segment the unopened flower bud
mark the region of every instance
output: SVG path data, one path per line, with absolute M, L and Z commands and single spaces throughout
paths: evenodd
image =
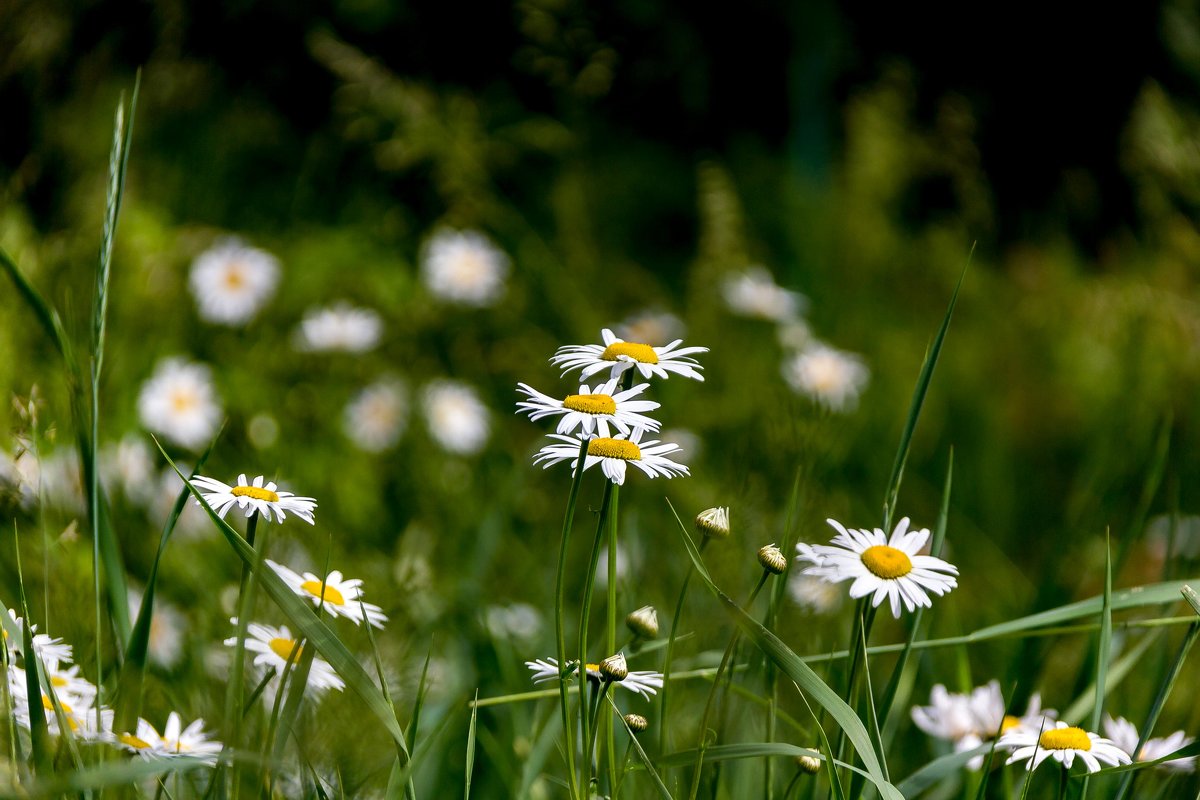
M 728 507 L 714 507 L 701 512 L 695 517 L 695 527 L 703 536 L 721 539 L 727 538 L 730 534 L 729 511 Z
M 599 670 L 603 678 L 608 681 L 614 681 L 618 682 L 623 681 L 628 674 L 628 667 L 623 653 L 617 653 L 601 661 L 599 665 Z
M 787 559 L 776 545 L 773 543 L 763 547 L 758 552 L 758 559 L 764 570 L 776 575 L 782 574 L 787 569 Z
M 625 621 L 629 629 L 637 636 L 647 639 L 655 639 L 659 633 L 659 627 L 656 609 L 652 606 L 646 605 L 628 614 Z
M 821 768 L 821 761 L 817 757 L 806 755 L 800 755 L 795 758 L 796 763 L 801 770 L 809 774 L 815 774 L 819 772 Z
M 634 713 L 624 715 L 624 722 L 633 733 L 640 733 L 646 730 L 648 726 L 648 722 L 645 717 Z

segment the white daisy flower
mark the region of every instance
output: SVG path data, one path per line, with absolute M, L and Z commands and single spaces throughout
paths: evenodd
M 206 445 L 215 433 L 222 414 L 219 400 L 213 384 L 209 366 L 176 358 L 160 361 L 154 373 L 142 386 L 138 400 L 139 417 L 145 427 L 178 445 L 194 450 Z
M 1061 721 L 1048 724 L 1040 734 L 1036 731 L 1016 730 L 1005 734 L 997 741 L 997 748 L 1012 750 L 1011 754 L 1006 763 L 1011 764 L 1020 761 L 1027 761 L 1026 769 L 1032 771 L 1048 758 L 1053 758 L 1069 770 L 1076 758 L 1083 762 L 1088 772 L 1095 772 L 1101 769 L 1101 764 L 1116 765 L 1131 763 L 1131 756 L 1108 739 Z
M 183 649 L 188 620 L 175 606 L 165 600 L 161 594 L 156 594 L 151 618 L 147 654 L 151 662 L 165 670 L 171 670 L 181 662 L 184 654 Z M 128 596 L 131 620 L 135 620 L 141 608 L 143 593 L 138 589 L 130 587 Z
M 435 233 L 424 247 L 421 266 L 423 279 L 430 292 L 439 299 L 468 306 L 482 307 L 494 304 L 503 293 L 510 264 L 509 258 L 481 233 L 474 231 L 459 231 L 444 229 Z
M 94 704 L 84 698 L 76 698 L 66 694 L 55 694 L 70 732 L 77 739 L 88 741 L 102 741 L 110 738 L 114 711 L 102 705 L 99 710 L 99 722 L 97 718 L 97 711 Z M 19 726 L 27 730 L 31 728 L 31 714 L 27 693 L 13 695 L 13 716 Z M 40 698 L 49 733 L 58 736 L 61 730 L 54 704 L 49 695 L 43 693 Z
M 807 308 L 807 301 L 802 294 L 784 289 L 777 285 L 771 273 L 764 266 L 751 266 L 741 273 L 726 276 L 722 283 L 722 293 L 728 307 L 736 314 L 779 322 L 785 322 L 795 318 Z
M 677 452 L 680 448 L 675 443 L 660 443 L 657 439 L 642 443 L 643 429 L 636 427 L 631 435 L 619 434 L 615 437 L 597 437 L 589 439 L 586 451 L 584 470 L 600 463 L 603 472 L 612 482 L 621 485 L 625 482 L 627 464 L 631 464 L 651 478 L 662 476 L 669 478 L 679 475 L 690 475 L 688 467 L 666 458 L 667 454 Z M 577 464 L 581 437 L 550 434 L 549 438 L 558 442 L 544 446 L 534 458 L 534 463 L 544 462 L 543 469 L 563 461 L 570 460 L 573 474 Z
M 45 675 L 57 696 L 73 698 L 80 705 L 93 706 L 99 692 L 97 687 L 80 674 L 81 667 L 77 665 L 69 666 L 54 659 L 43 658 L 42 663 L 45 669 Z
M 788 591 L 794 603 L 816 614 L 827 614 L 837 610 L 841 606 L 845 593 L 835 584 L 818 577 L 807 575 L 801 570 L 792 570 L 788 577 Z
M 115 743 L 123 749 L 133 753 L 146 760 L 171 757 L 173 753 L 167 749 L 166 744 L 156 729 L 146 720 L 139 718 L 134 733 L 126 732 L 115 735 Z
M 362 579 L 344 580 L 341 571 L 332 571 L 324 580 L 309 571 L 301 575 L 283 565 L 267 559 L 265 563 L 298 595 L 312 601 L 314 605 L 329 611 L 332 615 L 348 618 L 356 624 L 367 622 L 377 628 L 382 628 L 387 618 L 379 606 L 362 602 Z
M 652 671 L 629 671 L 624 679 L 615 683 L 619 686 L 639 694 L 647 699 L 663 686 L 663 674 Z M 531 679 L 535 685 L 559 680 L 559 669 L 557 659 L 549 658 L 524 662 L 531 671 Z M 588 663 L 586 666 L 587 676 L 590 681 L 598 684 L 602 679 L 599 664 Z
M 618 380 L 613 379 L 592 389 L 587 385 L 581 385 L 578 392 L 560 400 L 544 394 L 523 383 L 518 383 L 519 391 L 530 399 L 516 403 L 520 413 L 527 413 L 533 422 L 548 416 L 561 416 L 556 431 L 560 434 L 570 434 L 579 428 L 585 435 L 596 433 L 603 437 L 611 436 L 610 423 L 623 434 L 629 434 L 633 428 L 638 427 L 657 432 L 661 426 L 659 422 L 641 413 L 659 408 L 660 404 L 653 401 L 635 399 L 649 387 L 650 383 L 642 383 L 623 391 L 616 391 Z
M 361 450 L 372 453 L 385 451 L 396 444 L 405 428 L 408 409 L 408 404 L 404 387 L 397 379 L 382 379 L 362 389 L 346 406 L 343 416 L 343 429 L 347 437 Z
M 562 369 L 564 375 L 575 368 L 581 368 L 580 380 L 587 380 L 591 375 L 608 370 L 610 379 L 618 377 L 627 370 L 636 368 L 646 380 L 653 376 L 665 379 L 672 373 L 700 381 L 704 380 L 700 372 L 703 368 L 691 355 L 709 351 L 706 347 L 678 348 L 683 339 L 676 339 L 662 347 L 654 347 L 647 344 L 627 342 L 615 336 L 610 329 L 604 328 L 602 332 L 603 345 L 578 345 L 561 347 L 550 360 L 552 364 Z
M 211 765 L 215 765 L 222 749 L 222 743 L 210 739 L 212 734 L 204 731 L 204 720 L 199 718 L 184 728 L 179 713 L 172 711 L 168 716 L 161 738 L 164 752 L 174 756 L 188 756 L 198 758 Z
M 501 640 L 513 639 L 528 641 L 535 639 L 542 629 L 543 623 L 541 612 L 530 604 L 517 602 L 509 605 L 495 605 L 487 607 L 484 613 L 485 626 L 493 638 Z
M 73 649 L 71 645 L 65 644 L 61 638 L 53 638 L 46 634 L 37 634 L 37 624 L 31 625 L 33 651 L 44 663 L 51 662 L 69 664 L 73 659 Z M 24 620 L 16 615 L 15 609 L 9 608 L 8 613 L 12 623 L 16 629 L 16 636 L 10 636 L 7 629 L 3 629 L 3 637 L 8 648 L 11 660 L 23 654 L 23 644 Z
M 817 403 L 833 411 L 846 411 L 854 408 L 869 379 L 869 371 L 859 356 L 815 342 L 802 351 L 786 359 L 782 367 L 782 375 L 793 391 L 807 396 Z
M 309 523 L 314 524 L 313 511 L 317 505 L 315 499 L 310 497 L 299 497 L 290 492 L 279 490 L 274 481 L 264 482 L 264 476 L 258 475 L 251 484 L 245 474 L 239 474 L 236 483 L 231 486 L 209 477 L 199 476 L 192 479 L 192 483 L 199 489 L 208 504 L 222 519 L 235 504 L 244 511 L 247 518 L 257 512 L 268 521 L 272 521 L 274 515 L 277 522 L 282 522 L 288 512 Z
M 1054 710 L 1041 711 L 1040 695 L 1033 695 L 1025 715 L 1021 717 L 1006 714 L 1004 701 L 998 681 L 994 680 L 983 686 L 977 687 L 969 694 L 951 693 L 941 684 L 933 686 L 930 706 L 913 706 L 911 715 L 916 725 L 928 735 L 952 742 L 956 752 L 971 750 L 1001 734 L 1017 730 L 1032 730 L 1035 734 L 1053 723 Z M 983 755 L 972 758 L 967 764 L 969 769 L 978 770 L 985 760 Z
M 296 335 L 298 349 L 309 351 L 339 351 L 355 353 L 367 352 L 376 346 L 382 334 L 383 325 L 380 316 L 371 309 L 354 307 L 347 303 L 341 302 L 332 306 L 308 311 L 301 322 Z
M 479 399 L 474 389 L 460 382 L 448 380 L 437 380 L 427 385 L 422 392 L 422 407 L 430 434 L 439 445 L 448 452 L 459 455 L 472 455 L 480 451 L 486 443 L 490 430 L 487 408 Z
M 190 287 L 197 302 L 200 316 L 207 321 L 232 326 L 239 326 L 248 323 L 273 294 L 280 279 L 280 264 L 274 256 L 262 250 L 254 248 L 235 238 L 225 238 L 197 257 L 191 268 Z
M 1192 743 L 1196 739 L 1188 736 L 1181 730 L 1176 731 L 1167 737 L 1148 739 L 1141 749 L 1137 749 L 1139 733 L 1135 725 L 1122 717 L 1114 719 L 1106 713 L 1103 723 L 1104 732 L 1118 748 L 1132 755 L 1137 751 L 1134 760 L 1138 762 L 1154 761 L 1170 754 Z M 1176 772 L 1195 772 L 1197 758 L 1192 756 L 1169 760 L 1157 765 L 1158 769 Z
M 830 545 L 797 544 L 798 558 L 811 564 L 804 572 L 835 583 L 853 579 L 849 595 L 856 599 L 873 594 L 872 606 L 878 607 L 885 598 L 889 599 L 893 616 L 899 619 L 901 602 L 909 613 L 919 606 L 930 607 L 931 602 L 927 592 L 943 595 L 957 586 L 957 567 L 939 558 L 917 554 L 929 539 L 930 531 L 925 528 L 908 533 L 909 520 L 906 516 L 898 522 L 889 540 L 880 528 L 873 531 L 848 529 L 832 518 L 826 521 L 839 532 Z
M 266 669 L 274 668 L 277 678 L 282 675 L 289 659 L 296 665 L 301 655 L 303 646 L 296 641 L 286 626 L 274 627 L 250 622 L 246 628 L 251 637 L 244 640 L 245 650 L 256 653 L 253 663 Z M 340 691 L 344 688 L 344 682 L 327 662 L 318 656 L 313 658 L 306 688 L 309 692 L 320 692 L 331 688 Z M 237 641 L 237 636 L 224 640 L 225 645 L 234 646 Z

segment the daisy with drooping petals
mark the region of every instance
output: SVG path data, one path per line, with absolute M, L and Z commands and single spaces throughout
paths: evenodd
M 811 343 L 800 352 L 786 359 L 781 367 L 784 379 L 795 392 L 808 396 L 816 403 L 836 412 L 852 410 L 869 379 L 870 372 L 859 356 L 818 343 Z
M 703 368 L 691 355 L 708 352 L 707 347 L 694 347 L 678 348 L 683 340 L 677 339 L 662 347 L 654 347 L 648 344 L 627 342 L 615 336 L 610 329 L 604 328 L 602 332 L 603 345 L 581 345 L 561 347 L 549 361 L 562 369 L 564 374 L 576 368 L 581 368 L 580 380 L 587 380 L 591 375 L 609 370 L 609 378 L 617 378 L 627 370 L 636 368 L 644 378 L 657 377 L 665 379 L 672 373 L 700 381 L 704 380 L 700 372 Z
M 432 294 L 443 300 L 464 305 L 480 307 L 492 305 L 503 293 L 510 264 L 509 258 L 484 235 L 474 231 L 459 231 L 444 229 L 434 234 L 424 248 L 421 265 L 424 282 Z
M 587 445 L 584 470 L 600 463 L 603 472 L 614 484 L 623 485 L 626 475 L 626 465 L 631 464 L 651 478 L 660 476 L 671 477 L 690 474 L 687 466 L 668 459 L 666 455 L 681 450 L 675 443 L 660 443 L 657 439 L 642 443 L 643 429 L 636 427 L 631 435 L 620 434 L 615 437 L 597 437 L 589 439 Z M 544 462 L 544 469 L 563 461 L 570 460 L 573 474 L 577 466 L 581 437 L 550 434 L 549 438 L 557 440 L 557 443 L 544 446 L 535 457 L 534 463 Z
M 201 492 L 208 505 L 222 518 L 235 505 L 244 510 L 247 518 L 257 512 L 269 522 L 274 518 L 279 522 L 284 521 L 287 511 L 310 524 L 314 524 L 313 511 L 317 504 L 314 498 L 296 496 L 290 492 L 279 490 L 274 481 L 264 482 L 264 477 L 260 475 L 251 484 L 245 474 L 240 474 L 232 487 L 210 477 L 198 476 L 191 481 Z
M 1135 725 L 1122 717 L 1114 719 L 1106 714 L 1103 723 L 1104 732 L 1116 746 L 1128 753 L 1138 762 L 1150 762 L 1171 754 L 1195 741 L 1194 737 L 1189 737 L 1181 730 L 1176 731 L 1167 737 L 1148 739 L 1139 751 L 1137 747 L 1140 737 Z M 1158 769 L 1175 772 L 1195 772 L 1197 758 L 1192 756 L 1168 760 L 1157 765 Z
M 1011 764 L 1020 761 L 1027 761 L 1026 769 L 1032 771 L 1050 757 L 1058 761 L 1068 770 L 1077 758 L 1083 762 L 1088 772 L 1097 772 L 1102 768 L 1100 764 L 1118 765 L 1131 763 L 1131 756 L 1110 740 L 1064 722 L 1059 721 L 1047 724 L 1041 732 L 1023 730 L 1015 730 L 1003 735 L 997 742 L 997 748 L 1012 750 L 1011 754 L 1006 763 Z
M 274 627 L 250 622 L 246 630 L 251 636 L 243 641 L 245 649 L 256 653 L 253 664 L 275 670 L 276 678 L 282 675 L 290 658 L 293 668 L 298 662 L 304 646 L 295 640 L 286 626 Z M 313 658 L 309 673 L 306 690 L 317 692 L 332 688 L 341 691 L 345 684 L 328 662 L 318 657 Z M 223 640 L 227 646 L 236 646 L 237 636 Z
M 353 353 L 362 353 L 371 350 L 379 341 L 383 326 L 379 316 L 374 310 L 354 307 L 343 301 L 330 307 L 311 310 L 306 313 L 297 331 L 296 339 L 298 349 L 315 352 L 339 351 Z
M 280 277 L 280 264 L 274 256 L 262 250 L 254 248 L 235 238 L 225 238 L 198 256 L 193 264 L 190 275 L 190 288 L 197 302 L 200 316 L 207 321 L 232 326 L 246 324 L 274 292 Z
M 212 438 L 220 421 L 221 409 L 208 366 L 178 358 L 170 358 L 159 363 L 153 375 L 142 386 L 138 399 L 139 418 L 145 427 L 178 445 L 191 449 L 200 448 Z
M 652 671 L 629 671 L 623 679 L 614 683 L 647 698 L 657 693 L 663 684 L 663 674 Z M 525 662 L 532 674 L 531 678 L 534 684 L 541 684 L 558 680 L 560 674 L 557 658 L 548 658 Z M 603 680 L 599 664 L 586 664 L 587 678 L 596 684 Z
M 797 544 L 798 558 L 813 565 L 804 570 L 804 574 L 815 575 L 833 583 L 853 579 L 849 594 L 856 599 L 873 594 L 872 605 L 877 608 L 885 598 L 889 599 L 893 616 L 899 619 L 901 603 L 910 612 L 919 606 L 929 607 L 931 602 L 927 592 L 943 595 L 956 587 L 958 570 L 954 565 L 936 557 L 918 554 L 931 534 L 927 528 L 908 532 L 909 520 L 906 516 L 898 522 L 890 539 L 878 528 L 873 531 L 848 529 L 832 518 L 826 521 L 839 532 L 830 545 Z
M 361 601 L 362 591 L 362 579 L 344 580 L 340 571 L 333 571 L 323 580 L 309 571 L 301 575 L 286 567 L 267 558 L 265 563 L 298 595 L 312 601 L 315 605 L 325 609 L 335 616 L 342 616 L 358 624 L 365 621 L 377 628 L 382 628 L 387 618 L 379 606 Z
M 586 435 L 596 433 L 604 438 L 610 436 L 610 423 L 622 433 L 629 434 L 633 428 L 639 427 L 658 432 L 661 423 L 639 412 L 652 411 L 660 407 L 658 402 L 634 399 L 650 386 L 646 382 L 622 391 L 616 391 L 618 381 L 614 379 L 593 388 L 581 384 L 578 393 L 559 400 L 544 394 L 523 383 L 518 383 L 519 391 L 530 399 L 516 403 L 520 413 L 528 413 L 531 420 L 535 421 L 548 416 L 561 416 L 556 432 L 560 434 L 571 434 L 578 428 Z

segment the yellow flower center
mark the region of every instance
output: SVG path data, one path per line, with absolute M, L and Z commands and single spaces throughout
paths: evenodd
M 52 675 L 50 680 L 53 687 L 57 688 L 61 688 L 67 686 L 67 681 L 66 679 L 56 675 Z
M 601 356 L 601 360 L 616 361 L 621 357 L 627 357 L 641 363 L 658 364 L 658 356 L 651 345 L 628 342 L 615 342 L 606 347 Z
M 247 496 L 254 499 L 275 503 L 279 503 L 280 499 L 278 494 L 274 492 L 260 487 L 244 486 L 237 486 L 232 488 L 231 493 L 234 497 L 243 496 Z
M 43 706 L 46 711 L 54 712 L 54 707 L 52 701 L 47 695 L 43 694 L 42 699 Z M 72 708 L 66 703 L 59 701 L 65 715 L 70 715 L 74 713 Z
M 170 397 L 170 402 L 173 410 L 177 413 L 184 413 L 189 411 L 199 404 L 194 392 L 181 390 L 173 392 Z
M 1005 715 L 1001 725 L 1001 733 L 1004 733 L 1020 725 L 1022 720 L 1012 715 Z
M 866 549 L 861 555 L 861 560 L 868 570 L 878 577 L 885 579 L 894 579 L 902 577 L 911 572 L 913 568 L 912 563 L 908 555 L 899 549 L 884 545 L 876 545 Z
M 294 651 L 295 657 L 298 660 L 302 652 L 302 647 L 298 646 L 295 640 L 278 637 L 271 639 L 268 643 L 271 650 L 282 659 L 286 661 L 292 657 Z
M 1077 727 L 1068 727 L 1043 731 L 1039 740 L 1039 747 L 1048 750 L 1074 750 L 1089 751 L 1091 747 L 1091 739 L 1085 731 Z
M 224 278 L 224 282 L 227 288 L 234 291 L 241 289 L 246 282 L 245 278 L 242 271 L 244 266 L 239 262 L 233 262 L 227 266 Z
M 124 733 L 117 737 L 120 742 L 128 746 L 138 749 L 146 749 L 152 747 L 149 743 L 132 734 Z
M 314 580 L 309 580 L 301 584 L 301 588 L 310 594 L 315 597 L 321 598 L 324 602 L 340 606 L 345 604 L 345 597 L 335 588 L 326 584 L 322 593 L 322 582 Z
M 625 460 L 641 460 L 641 450 L 635 443 L 628 441 L 602 437 L 592 438 L 588 443 L 587 455 Z
M 603 394 L 588 394 L 586 395 L 569 395 L 563 401 L 563 407 L 570 410 L 593 414 L 601 414 L 612 415 L 616 413 L 616 402 L 611 396 Z

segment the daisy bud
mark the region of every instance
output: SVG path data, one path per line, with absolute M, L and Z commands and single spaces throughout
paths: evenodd
M 645 717 L 634 713 L 624 715 L 624 722 L 633 733 L 640 733 L 645 731 L 648 726 L 648 722 Z
M 730 534 L 729 511 L 728 507 L 714 507 L 701 512 L 695 517 L 695 527 L 703 536 L 721 539 L 727 538 Z
M 628 667 L 623 653 L 617 653 L 601 661 L 599 665 L 599 670 L 603 678 L 607 681 L 612 681 L 619 682 L 624 680 L 628 674 Z
M 774 543 L 763 547 L 758 552 L 758 559 L 764 570 L 776 575 L 782 574 L 786 570 L 787 564 L 787 560 L 779 548 Z
M 628 614 L 625 621 L 628 627 L 636 636 L 647 639 L 655 639 L 659 633 L 659 627 L 656 609 L 650 605 L 646 605 Z
M 799 755 L 795 759 L 797 766 L 803 771 L 809 774 L 815 774 L 819 772 L 821 768 L 821 760 L 815 757 L 806 755 Z

